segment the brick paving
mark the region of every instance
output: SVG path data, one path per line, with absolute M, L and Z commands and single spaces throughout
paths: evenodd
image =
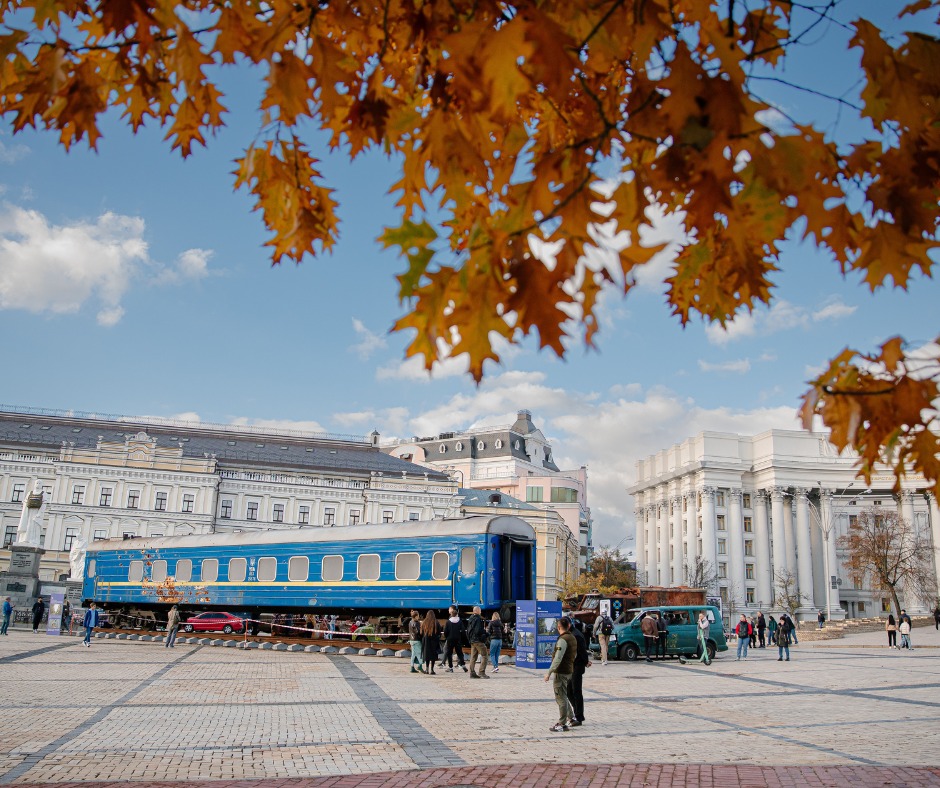
M 759 650 L 740 663 L 726 652 L 709 668 L 675 663 L 615 663 L 590 668 L 584 680 L 587 723 L 565 734 L 548 733 L 557 711 L 543 674 L 505 666 L 489 682 L 472 681 L 462 672 L 432 677 L 409 673 L 406 659 L 226 649 L 185 643 L 170 651 L 158 643 L 96 639 L 88 650 L 77 639 L 53 638 L 17 629 L 0 641 L 3 713 L 0 717 L 0 784 L 116 785 L 224 788 L 360 786 L 655 786 L 809 786 L 876 785 L 940 786 L 940 631 L 918 629 L 913 653 L 880 648 L 875 632 L 793 648 L 791 662 L 776 662 L 776 650 Z

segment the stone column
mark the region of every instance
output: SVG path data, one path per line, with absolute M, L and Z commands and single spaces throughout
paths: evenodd
M 933 554 L 935 570 L 935 574 L 937 578 L 937 587 L 938 598 L 940 598 L 940 509 L 937 498 L 932 492 L 928 492 L 927 495 L 929 512 L 930 530 L 932 538 Z
M 796 583 L 797 571 L 797 561 L 796 557 L 797 549 L 797 544 L 795 540 L 793 514 L 793 501 L 789 497 L 784 503 L 784 507 L 783 511 L 784 517 L 784 534 L 786 542 L 786 547 L 784 555 L 786 563 L 787 571 L 792 574 Z
M 648 540 L 647 545 L 647 584 L 653 586 L 658 584 L 658 575 L 659 569 L 657 549 L 658 545 L 656 524 L 658 509 L 655 503 L 649 503 L 646 508 L 647 518 L 648 516 L 647 531 Z
M 838 583 L 833 587 L 832 579 L 839 576 L 839 567 L 836 544 L 838 533 L 836 515 L 832 507 L 832 497 L 833 491 L 829 489 L 820 489 L 821 527 L 826 555 L 828 573 L 825 578 L 827 618 L 834 618 L 838 620 L 842 618 L 842 610 Z
M 770 549 L 770 541 L 767 508 L 767 495 L 765 490 L 757 490 L 754 497 L 755 539 L 757 591 L 758 600 L 763 602 L 764 606 L 771 606 L 773 597 L 772 567 Z
M 685 553 L 685 564 L 693 568 L 698 558 L 698 539 L 699 535 L 698 520 L 697 495 L 694 491 L 686 494 L 687 511 L 685 515 L 688 523 L 688 544 Z M 683 574 L 682 583 L 686 582 L 685 570 L 683 567 Z
M 635 554 L 638 574 L 646 570 L 646 557 L 645 553 L 646 547 L 646 528 L 644 511 L 641 507 L 634 510 L 635 524 Z
M 729 580 L 733 587 L 735 599 L 739 607 L 746 607 L 744 541 L 742 499 L 742 490 L 733 488 L 729 493 L 728 526 L 729 556 Z
M 717 545 L 716 541 L 717 523 L 715 507 L 715 497 L 717 490 L 713 487 L 704 487 L 702 491 L 702 557 L 709 565 L 710 571 L 717 574 Z
M 899 513 L 903 519 L 907 521 L 912 528 L 916 525 L 914 517 L 914 491 L 903 490 L 899 495 L 900 508 Z
M 773 487 L 771 491 L 771 508 L 772 516 L 771 521 L 773 542 L 772 549 L 772 576 L 771 580 L 772 596 L 776 594 L 776 577 L 788 571 L 788 563 L 786 555 L 787 543 L 785 532 L 785 487 Z
M 798 584 L 801 597 L 800 609 L 808 612 L 814 608 L 813 592 L 814 590 L 812 552 L 809 517 L 808 492 L 807 488 L 796 488 L 795 492 L 796 512 L 796 539 L 798 555 Z
M 683 499 L 682 495 L 676 495 L 671 500 L 673 510 L 672 521 L 672 541 L 673 549 L 671 585 L 682 585 L 684 578 L 683 564 L 684 566 L 683 523 L 683 516 L 682 507 Z
M 667 500 L 661 500 L 658 505 L 657 527 L 661 530 L 658 543 L 659 551 L 659 585 L 668 586 L 670 582 L 671 561 L 670 556 L 670 536 L 671 526 Z

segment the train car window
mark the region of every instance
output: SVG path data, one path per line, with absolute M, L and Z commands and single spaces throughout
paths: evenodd
M 277 561 L 276 557 L 263 557 L 258 559 L 257 572 L 257 580 L 260 582 L 272 582 L 276 579 Z
M 379 579 L 380 575 L 380 556 L 376 554 L 365 554 L 359 556 L 357 564 L 357 578 L 361 581 L 374 581 Z
M 395 576 L 397 580 L 403 580 L 408 581 L 417 580 L 420 576 L 420 557 L 418 553 L 398 553 L 395 559 Z
M 192 578 L 192 561 L 189 559 L 182 559 L 177 561 L 175 578 L 177 582 L 190 582 Z
M 288 580 L 291 582 L 307 582 L 309 574 L 309 559 L 305 556 L 293 556 L 289 558 L 288 567 Z
M 344 560 L 342 555 L 329 555 L 324 557 L 322 561 L 321 576 L 322 580 L 335 582 L 342 581 L 344 569 Z
M 244 558 L 231 558 L 228 564 L 228 581 L 240 583 L 246 581 L 247 571 L 247 560 Z
M 96 559 L 91 559 L 88 563 L 87 577 L 94 578 L 96 575 Z
M 461 549 L 460 571 L 464 574 L 476 574 L 476 551 L 474 547 L 465 547 Z
M 142 581 L 144 568 L 143 561 L 131 561 L 129 566 L 128 577 L 128 582 L 138 582 Z
M 201 578 L 202 582 L 216 582 L 218 578 L 218 570 L 219 564 L 217 559 L 203 559 L 201 566 Z
M 448 578 L 450 557 L 448 553 L 444 551 L 438 551 L 433 554 L 432 561 L 432 580 L 442 580 Z
M 152 562 L 151 571 L 151 580 L 156 583 L 165 581 L 167 577 L 167 560 L 156 560 Z

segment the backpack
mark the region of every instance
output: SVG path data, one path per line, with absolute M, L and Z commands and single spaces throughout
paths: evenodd
M 604 615 L 601 626 L 601 632 L 606 636 L 612 635 L 613 630 L 613 624 L 610 618 Z

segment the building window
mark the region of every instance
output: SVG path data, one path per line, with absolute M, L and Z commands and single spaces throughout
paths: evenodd
M 99 506 L 104 507 L 110 507 L 111 505 L 113 493 L 113 489 L 109 487 L 102 487 L 100 493 L 99 502 Z
M 308 524 L 310 516 L 310 507 L 306 505 L 301 505 L 298 509 L 298 524 Z
M 284 504 L 273 504 L 273 522 L 284 522 Z
M 5 529 L 3 540 L 3 548 L 7 548 L 15 542 L 18 526 L 14 525 L 12 526 L 8 525 Z
M 19 484 L 14 484 L 12 493 L 11 502 L 18 503 L 23 501 L 23 497 L 25 493 L 25 483 L 17 483 Z
M 382 519 L 383 523 L 391 523 L 393 520 L 393 512 L 389 510 L 384 510 L 382 514 Z
M 719 579 L 723 579 L 727 578 L 727 564 L 721 561 L 718 565 L 718 575 Z
M 746 603 L 752 606 L 755 602 L 755 589 L 749 586 L 746 590 Z
M 754 565 L 748 562 L 745 566 L 745 578 L 749 580 L 755 579 Z
M 751 495 L 747 493 L 743 493 L 743 508 L 751 508 Z
M 79 529 L 74 527 L 72 528 L 67 528 L 66 531 L 63 550 L 70 551 L 76 538 L 78 537 Z
M 494 445 L 496 449 L 501 449 L 503 445 L 501 439 L 496 439 Z
M 727 555 L 726 543 L 726 539 L 717 539 L 717 554 L 722 555 Z
M 156 493 L 154 509 L 157 511 L 164 511 L 167 509 L 167 505 L 168 493 L 162 491 Z
M 551 501 L 554 503 L 577 503 L 578 499 L 578 491 L 575 489 L 560 487 L 553 487 L 551 490 Z
M 744 523 L 744 531 L 748 533 L 753 533 L 753 524 L 752 517 L 748 516 L 743 517 Z
M 683 497 L 682 502 L 682 510 L 683 512 L 687 512 L 688 506 L 688 501 L 687 497 Z
M 331 507 L 325 507 L 324 510 L 323 521 L 324 525 L 328 525 L 331 526 L 335 524 L 335 508 Z
M 865 612 L 866 608 L 865 607 L 865 602 L 861 601 L 860 600 L 857 604 L 858 610 L 860 612 Z
M 129 490 L 128 493 L 127 504 L 127 508 L 131 509 L 135 509 L 139 507 L 140 494 L 140 490 Z
M 881 602 L 882 606 L 882 612 L 889 612 L 891 608 L 890 607 L 890 600 L 886 598 L 882 598 Z
M 754 556 L 753 547 L 753 540 L 744 540 L 744 556 Z
M 725 495 L 723 491 L 718 491 L 716 494 L 716 506 L 723 507 L 725 506 Z
M 107 540 L 109 537 L 109 533 L 107 529 L 94 529 L 93 539 L 94 541 Z
M 443 454 L 446 453 L 447 449 L 446 445 L 442 443 L 439 447 L 439 453 Z
M 851 528 L 857 526 L 857 515 L 849 515 L 849 527 Z
M 85 491 L 85 485 L 75 485 L 72 490 L 72 505 L 82 505 Z
M 181 511 L 186 513 L 190 513 L 194 511 L 194 495 L 190 494 L 184 494 L 183 497 L 182 507 Z
M 543 502 L 543 491 L 544 487 L 528 487 L 526 493 L 526 502 Z
M 131 531 L 126 531 L 122 532 L 122 534 L 123 539 L 136 538 L 137 534 L 135 532 Z
M 419 521 L 420 517 L 420 513 L 416 512 L 409 512 L 409 521 Z
M 717 515 L 717 530 L 726 530 L 726 523 L 724 515 Z
M 359 524 L 360 520 L 361 514 L 360 510 L 350 510 L 349 515 L 349 525 L 355 525 Z
M 258 509 L 259 505 L 258 502 L 248 502 L 247 509 L 246 520 L 258 520 Z
M 232 513 L 233 501 L 230 499 L 223 499 L 221 503 L 220 517 L 223 519 L 229 519 L 232 517 Z

